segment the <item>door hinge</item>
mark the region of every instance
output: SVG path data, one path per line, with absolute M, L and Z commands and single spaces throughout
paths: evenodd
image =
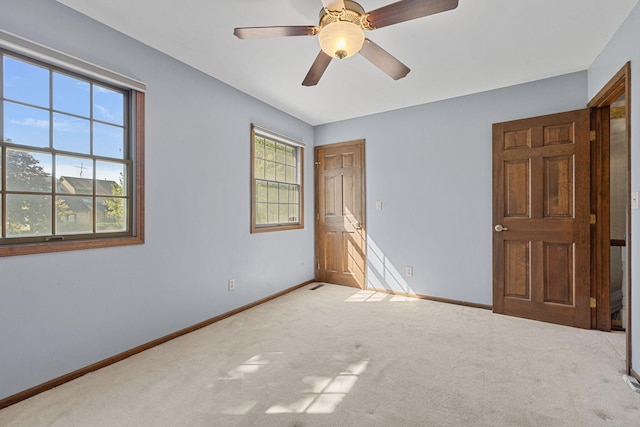
M 320 270 L 320 263 L 317 263 L 317 270 Z
M 316 215 L 316 220 L 319 220 L 319 212 L 317 212 Z
M 316 166 L 316 168 L 320 168 L 319 167 L 321 163 L 322 162 L 317 161 L 315 162 L 314 162 Z
M 590 308 L 596 308 L 597 304 L 596 298 L 592 297 L 590 299 Z
M 595 225 L 597 221 L 597 219 L 596 214 L 590 214 L 590 223 L 591 225 Z
M 590 131 L 590 141 L 596 141 L 596 132 L 597 131 L 594 130 Z

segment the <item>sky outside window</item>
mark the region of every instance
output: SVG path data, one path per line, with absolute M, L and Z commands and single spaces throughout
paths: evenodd
M 4 56 L 3 91 L 4 100 L 3 135 L 4 140 L 11 143 L 35 148 L 50 149 L 89 156 L 93 155 L 121 160 L 126 159 L 126 151 L 124 125 L 124 105 L 125 97 L 123 93 L 74 76 L 55 71 L 9 56 Z M 91 158 L 73 157 L 65 157 L 65 160 L 56 163 L 60 169 L 56 174 L 58 179 L 66 171 L 72 176 L 77 176 L 78 167 L 83 171 L 82 178 L 92 178 L 93 166 Z M 117 167 L 100 168 L 104 176 L 96 176 L 96 179 L 106 179 L 119 182 L 123 174 L 124 165 L 119 163 Z M 52 173 L 50 162 L 41 165 L 47 173 Z M 77 165 L 66 163 L 77 159 Z M 91 167 L 91 172 L 85 169 Z

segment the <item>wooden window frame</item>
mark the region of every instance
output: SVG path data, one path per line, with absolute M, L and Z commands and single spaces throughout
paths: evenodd
M 256 233 L 302 229 L 304 228 L 304 146 L 298 142 L 286 137 L 276 134 L 261 127 L 251 124 L 250 139 L 251 149 L 250 164 L 251 178 L 251 189 L 250 193 L 251 197 L 251 222 L 250 233 Z M 278 143 L 294 147 L 298 153 L 298 164 L 297 168 L 299 191 L 299 223 L 256 225 L 256 183 L 257 179 L 255 176 L 255 142 L 256 134 L 264 136 Z
M 129 230 L 127 234 L 90 236 L 79 239 L 26 242 L 22 243 L 9 241 L 0 245 L 0 257 L 58 252 L 143 244 L 145 227 L 144 222 L 145 203 L 144 190 L 145 138 L 145 93 L 134 89 L 128 89 L 130 100 L 129 104 L 135 108 L 129 114 L 133 130 L 130 134 L 130 159 L 133 163 L 131 180 L 133 181 L 131 201 L 131 209 L 129 215 Z M 55 69 L 56 67 L 44 61 L 37 61 Z M 99 78 L 89 77 L 97 83 L 101 82 Z

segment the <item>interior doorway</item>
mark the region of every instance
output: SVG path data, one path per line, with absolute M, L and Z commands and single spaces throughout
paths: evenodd
M 592 314 L 592 327 L 607 331 L 614 329 L 626 331 L 626 353 L 627 373 L 631 373 L 631 309 L 628 303 L 631 299 L 630 263 L 631 257 L 630 249 L 631 229 L 630 156 L 630 63 L 626 63 L 621 69 L 593 99 L 588 105 L 591 110 L 591 124 L 592 138 L 591 153 L 592 159 L 591 204 L 594 217 L 591 236 L 592 252 L 592 298 L 596 304 L 596 308 Z
M 624 331 L 627 325 L 625 315 L 627 304 L 626 298 L 628 274 L 626 270 L 627 260 L 627 237 L 629 233 L 627 226 L 628 207 L 627 202 L 627 194 L 629 194 L 628 169 L 629 152 L 626 134 L 626 125 L 627 111 L 625 94 L 622 94 L 615 102 L 610 105 L 610 124 L 609 128 L 610 138 L 610 237 L 610 297 L 611 329 Z

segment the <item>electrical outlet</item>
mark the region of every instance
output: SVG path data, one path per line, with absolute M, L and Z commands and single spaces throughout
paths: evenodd
M 407 266 L 405 269 L 405 275 L 408 277 L 413 277 L 413 267 L 411 266 Z
M 235 290 L 235 279 L 229 279 L 228 282 L 228 290 L 231 291 Z

